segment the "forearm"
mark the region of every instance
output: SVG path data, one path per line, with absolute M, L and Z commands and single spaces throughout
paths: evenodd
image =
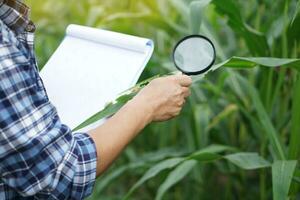
M 129 102 L 118 112 L 105 123 L 101 126 L 97 128 L 90 132 L 90 134 L 94 141 L 96 145 L 98 157 L 97 168 L 97 177 L 104 172 L 118 156 L 122 151 L 137 135 L 151 120 L 151 111 L 138 100 L 134 99 Z

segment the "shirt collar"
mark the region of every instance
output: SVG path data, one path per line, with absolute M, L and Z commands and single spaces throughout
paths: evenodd
M 0 19 L 11 29 L 17 33 L 20 33 L 25 31 L 33 32 L 33 23 L 30 21 L 29 16 L 30 9 L 23 3 L 19 0 L 0 0 Z M 29 28 L 31 30 L 26 30 Z

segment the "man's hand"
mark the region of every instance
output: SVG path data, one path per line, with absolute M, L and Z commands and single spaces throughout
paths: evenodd
M 113 116 L 102 125 L 90 132 L 90 134 L 94 141 L 97 149 L 98 158 L 97 167 L 97 175 L 102 174 L 118 156 L 122 151 L 136 136 L 146 125 L 153 121 L 164 121 L 173 118 L 179 114 L 184 104 L 185 100 L 190 94 L 189 86 L 190 86 L 192 82 L 191 78 L 185 75 L 176 75 L 156 79 L 151 82 L 135 97 L 124 106 Z
M 158 78 L 149 83 L 132 101 L 138 101 L 143 102 L 144 106 L 149 108 L 148 109 L 151 113 L 150 121 L 163 121 L 168 120 L 179 115 L 180 111 L 181 111 L 186 99 L 190 94 L 190 90 L 189 88 L 192 83 L 192 79 L 188 76 L 179 74 L 181 75 L 175 75 L 166 77 Z

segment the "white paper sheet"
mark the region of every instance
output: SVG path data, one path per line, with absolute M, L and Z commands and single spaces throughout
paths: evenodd
M 67 30 L 66 37 L 40 73 L 45 85 L 50 101 L 57 109 L 62 122 L 67 125 L 72 129 L 76 127 L 91 116 L 103 109 L 107 102 L 112 101 L 122 92 L 135 84 L 151 56 L 154 48 L 151 40 L 103 30 L 75 25 L 70 25 Z

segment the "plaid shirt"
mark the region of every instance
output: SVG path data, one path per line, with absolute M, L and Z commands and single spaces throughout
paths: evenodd
M 92 139 L 85 133 L 72 133 L 70 129 L 60 121 L 59 117 L 55 108 L 48 99 L 41 79 L 39 76 L 34 53 L 33 43 L 35 26 L 28 18 L 29 9 L 23 4 L 16 0 L 0 0 L 0 199 L 82 199 L 91 194 L 95 180 L 96 172 L 96 149 Z

